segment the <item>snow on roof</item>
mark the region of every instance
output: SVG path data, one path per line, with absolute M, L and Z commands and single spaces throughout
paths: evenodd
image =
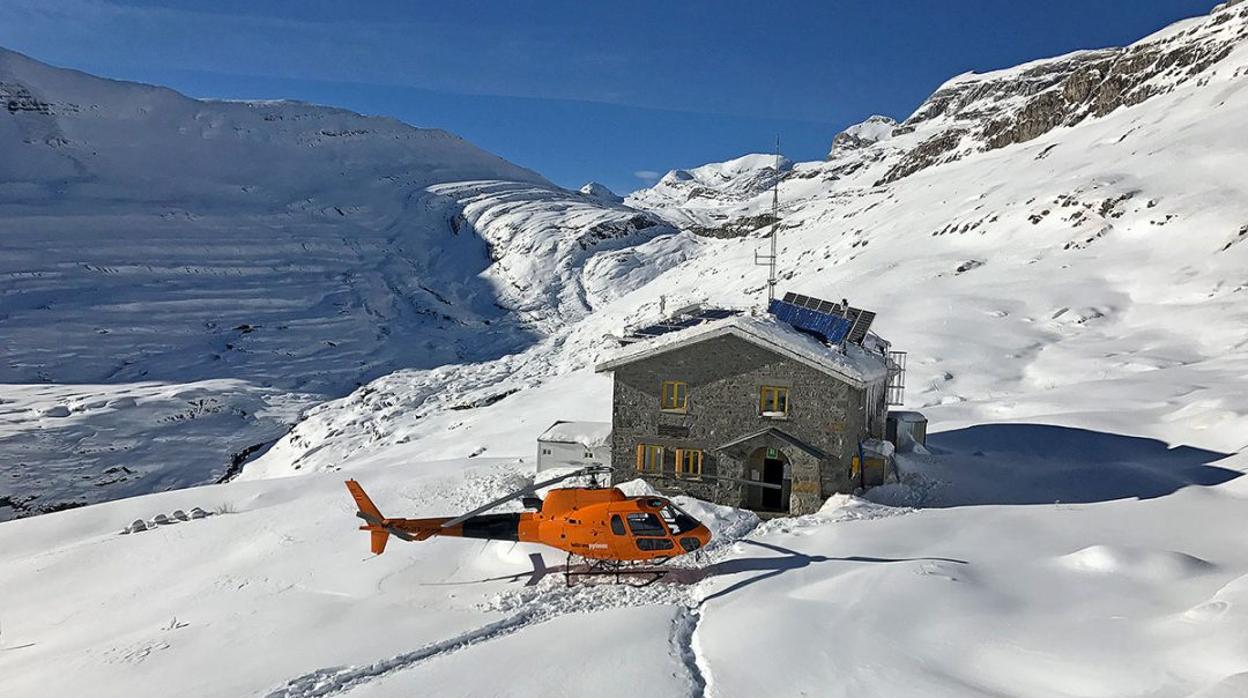
M 755 316 L 740 315 L 702 324 L 645 341 L 626 345 L 595 367 L 598 372 L 610 371 L 627 364 L 705 340 L 731 335 L 786 356 L 859 387 L 887 377 L 887 366 L 885 358 L 853 344 L 845 344 L 844 352 L 819 341 L 770 316 Z
M 565 421 L 561 420 L 556 422 L 539 437 L 539 441 L 563 443 L 578 443 L 590 448 L 609 445 L 612 428 L 612 424 L 607 422 Z
M 890 410 L 888 415 L 900 422 L 912 423 L 927 422 L 926 416 L 920 412 L 903 410 Z

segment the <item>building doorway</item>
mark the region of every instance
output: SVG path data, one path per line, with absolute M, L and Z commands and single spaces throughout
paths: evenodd
M 748 459 L 746 466 L 746 479 L 780 487 L 768 487 L 746 486 L 746 507 L 753 510 L 768 512 L 787 512 L 789 508 L 789 461 L 781 449 L 763 447 L 755 450 Z
M 764 483 L 783 486 L 785 462 L 778 458 L 764 458 L 762 478 Z M 782 490 L 762 488 L 762 508 L 770 510 L 788 510 L 782 503 Z

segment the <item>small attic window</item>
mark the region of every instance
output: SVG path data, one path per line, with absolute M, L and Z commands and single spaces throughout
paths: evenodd
M 687 411 L 688 388 L 687 383 L 680 381 L 662 381 L 661 404 L 661 409 L 665 411 L 679 412 L 683 412 Z
M 760 416 L 771 418 L 787 418 L 789 403 L 789 388 L 774 386 L 760 386 L 759 411 Z

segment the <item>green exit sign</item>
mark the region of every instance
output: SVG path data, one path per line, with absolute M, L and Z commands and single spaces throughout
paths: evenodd
M 773 448 L 767 448 L 767 458 L 771 458 L 773 459 L 778 457 L 777 449 Z

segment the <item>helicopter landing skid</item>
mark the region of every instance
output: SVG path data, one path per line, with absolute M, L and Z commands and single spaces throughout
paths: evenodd
M 574 579 L 606 578 L 608 583 L 625 584 L 639 588 L 647 587 L 668 575 L 673 569 L 661 567 L 663 561 L 656 565 L 585 558 L 569 554 L 564 569 L 565 582 L 568 587 L 574 586 Z

